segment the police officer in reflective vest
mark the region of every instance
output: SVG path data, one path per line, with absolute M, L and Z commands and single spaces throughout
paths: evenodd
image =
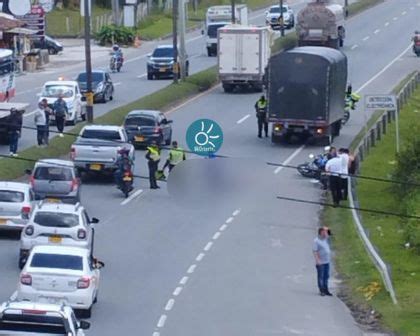
M 169 166 L 169 171 L 170 171 L 178 164 L 184 160 L 186 160 L 186 156 L 184 151 L 182 148 L 178 147 L 178 145 L 177 141 L 173 141 L 171 150 L 169 152 L 169 157 L 166 162 L 163 168 L 164 169 Z
M 147 152 L 145 156 L 148 161 L 149 174 L 150 188 L 152 189 L 156 189 L 160 188 L 157 184 L 156 177 L 156 173 L 158 169 L 158 165 L 160 160 L 160 150 L 156 143 L 152 143 L 148 148 L 147 146 Z
M 258 125 L 258 137 L 261 138 L 262 136 L 262 129 L 264 125 L 264 128 L 265 136 L 268 137 L 268 131 L 267 110 L 267 101 L 264 95 L 262 95 L 259 100 L 255 103 L 256 114 Z

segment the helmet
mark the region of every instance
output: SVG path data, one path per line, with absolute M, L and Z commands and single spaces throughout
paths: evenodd
M 116 45 L 113 45 L 112 49 L 115 51 L 118 51 L 120 48 L 118 44 L 114 44 Z

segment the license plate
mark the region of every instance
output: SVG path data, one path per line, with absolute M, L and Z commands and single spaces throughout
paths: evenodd
M 102 169 L 102 165 L 100 164 L 91 164 L 90 167 L 90 169 L 96 171 L 100 171 Z
M 3 225 L 7 223 L 7 219 L 0 219 L 0 225 Z
M 127 182 L 132 181 L 132 178 L 127 176 L 125 176 L 124 178 L 123 176 L 123 181 Z
M 52 243 L 58 244 L 62 242 L 62 238 L 58 236 L 53 236 L 49 237 L 49 242 Z
M 139 141 L 140 142 L 144 141 L 144 137 L 142 136 L 135 136 L 135 141 Z
M 160 68 L 159 71 L 161 72 L 165 72 L 166 70 L 166 68 Z

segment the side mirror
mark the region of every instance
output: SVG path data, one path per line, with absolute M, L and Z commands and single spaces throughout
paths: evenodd
M 27 175 L 31 175 L 32 174 L 32 170 L 30 169 L 25 169 L 25 174 Z
M 95 217 L 91 218 L 90 222 L 91 224 L 95 224 L 99 223 L 99 219 Z
M 86 330 L 90 328 L 90 323 L 86 321 L 82 320 L 80 320 L 79 323 L 79 328 L 83 330 Z

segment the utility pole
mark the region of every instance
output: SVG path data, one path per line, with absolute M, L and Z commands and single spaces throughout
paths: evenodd
M 283 0 L 280 0 L 280 5 L 279 3 L 280 9 L 280 14 L 279 19 L 281 34 L 282 37 L 285 36 L 284 24 L 283 9 Z
M 174 51 L 173 60 L 173 75 L 174 73 L 173 81 L 176 85 L 178 82 L 179 69 L 178 58 L 178 34 L 177 29 L 178 9 L 178 0 L 173 0 L 173 14 L 172 12 L 173 20 L 172 24 L 173 28 L 173 47 Z
M 186 24 L 186 11 L 185 0 L 178 0 L 179 6 L 179 18 L 178 22 L 179 32 L 179 44 L 180 48 L 179 52 L 180 64 L 180 75 L 181 80 L 185 80 L 186 76 L 187 69 L 186 68 L 186 48 L 185 44 Z
M 119 26 L 120 24 L 120 15 L 119 0 L 112 0 L 112 7 L 113 17 L 113 21 L 116 26 Z
M 348 5 L 348 0 L 344 0 L 344 4 L 345 16 L 347 19 L 348 15 L 348 7 L 349 3 Z
M 87 102 L 86 109 L 86 114 L 88 123 L 93 123 L 93 103 L 92 80 L 92 69 L 91 58 L 90 39 L 91 35 L 90 30 L 91 26 L 90 17 L 91 16 L 89 2 L 92 0 L 84 0 L 84 30 L 85 28 L 84 37 L 85 45 L 86 77 L 87 81 L 86 104 Z
M 231 18 L 232 24 L 235 24 L 236 20 L 235 5 L 235 0 L 231 0 Z

